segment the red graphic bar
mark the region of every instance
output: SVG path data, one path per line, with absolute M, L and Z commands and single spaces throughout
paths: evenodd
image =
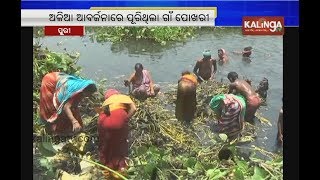
M 278 16 L 263 16 L 259 17 L 253 16 L 247 16 L 243 17 L 242 25 L 242 29 L 243 35 L 283 35 L 284 33 L 284 17 Z
M 85 34 L 85 30 L 84 26 L 45 26 L 44 28 L 44 32 L 45 36 L 83 36 Z

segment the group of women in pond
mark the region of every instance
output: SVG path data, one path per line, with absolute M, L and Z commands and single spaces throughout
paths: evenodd
M 78 105 L 81 100 L 86 97 L 92 96 L 97 90 L 95 82 L 61 72 L 52 72 L 47 74 L 43 77 L 40 92 L 40 119 L 45 123 L 47 132 L 53 135 L 60 136 L 67 136 L 79 132 L 83 127 Z M 104 95 L 104 101 L 96 111 L 99 115 L 98 125 L 99 145 L 99 152 L 100 162 L 108 167 L 118 171 L 123 171 L 127 168 L 126 160 L 128 156 L 128 121 L 136 112 L 136 107 L 130 96 L 121 93 L 114 89 L 107 89 Z M 238 137 L 244 125 L 244 120 L 252 120 L 256 111 L 260 105 L 262 96 L 266 97 L 267 84 L 267 80 L 260 84 L 261 87 L 254 91 L 250 84 L 244 80 L 239 79 L 237 72 L 229 72 L 228 77 L 231 83 L 229 87 L 229 93 L 225 94 L 221 94 L 213 96 L 209 104 L 210 108 L 218 114 L 218 120 L 213 129 L 217 132 L 227 134 L 230 139 Z M 214 75 L 217 69 L 216 65 L 216 61 L 224 63 L 228 58 L 224 49 L 219 49 L 218 54 L 218 60 L 212 59 L 210 51 L 204 51 L 202 59 L 198 60 L 194 68 L 194 72 L 183 71 L 178 82 L 178 87 L 175 114 L 178 120 L 190 124 L 194 118 L 196 109 L 196 91 L 198 84 L 208 80 L 214 80 Z M 134 67 L 135 71 L 128 79 L 124 81 L 124 85 L 128 87 L 133 98 L 142 99 L 157 96 L 160 90 L 160 86 L 154 83 L 149 71 L 143 68 L 142 64 L 138 63 Z M 282 142 L 282 116 L 279 125 L 279 136 Z M 241 53 L 248 55 L 247 51 Z

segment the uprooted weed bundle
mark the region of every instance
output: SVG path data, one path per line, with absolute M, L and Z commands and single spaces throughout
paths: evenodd
M 143 102 L 136 101 L 135 103 L 137 104 L 138 110 L 130 122 L 130 126 L 133 131 L 135 131 L 133 136 L 135 139 L 138 138 L 139 143 L 150 144 L 160 146 L 170 143 L 175 144 L 177 148 L 182 147 L 196 146 L 198 142 L 193 141 L 193 137 L 189 134 L 187 128 L 182 125 L 174 116 L 174 111 L 169 109 L 164 108 L 163 103 L 160 98 L 156 98 L 152 99 L 148 99 Z

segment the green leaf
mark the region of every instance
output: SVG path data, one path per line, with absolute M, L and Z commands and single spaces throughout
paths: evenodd
M 43 156 L 50 157 L 54 156 L 57 152 L 53 147 L 51 142 L 39 142 L 38 144 L 38 148 L 40 152 Z
M 203 170 L 203 166 L 199 161 L 197 162 L 196 163 L 194 167 L 195 170 L 198 171 L 202 171 Z
M 170 164 L 166 161 L 162 159 L 160 159 L 158 163 L 158 167 L 165 168 L 169 168 L 170 166 Z
M 149 146 L 149 151 L 154 154 L 159 154 L 159 151 L 156 147 L 152 146 L 150 148 Z
M 189 167 L 187 167 L 187 170 L 189 174 L 193 174 L 194 172 L 194 170 Z
M 244 175 L 242 171 L 241 171 L 238 167 L 234 173 L 235 177 L 235 179 L 240 180 L 244 180 Z
M 224 176 L 229 172 L 227 171 L 223 171 L 222 173 L 219 169 L 219 173 L 218 173 L 213 177 L 211 178 L 214 179 L 218 179 Z
M 218 161 L 213 161 L 215 162 L 210 162 L 209 164 L 208 162 L 206 163 L 201 164 L 203 165 L 204 169 L 212 169 L 216 166 L 217 162 Z
M 216 169 L 210 169 L 206 171 L 206 176 L 209 177 L 210 177 L 214 176 Z
M 220 139 L 224 142 L 226 142 L 226 141 L 228 138 L 229 137 L 225 134 L 221 134 L 223 133 L 219 134 Z
M 155 163 L 150 163 L 144 166 L 144 171 L 150 175 L 151 175 L 153 171 L 156 167 Z
M 49 162 L 47 158 L 41 158 L 39 162 L 40 164 L 40 166 L 44 167 L 48 169 L 49 169 Z
M 58 63 L 59 63 L 63 60 L 62 59 L 59 55 L 54 53 L 50 53 L 54 60 Z
M 134 167 L 130 167 L 127 171 L 129 173 L 137 171 L 136 170 L 136 168 Z
M 187 167 L 193 168 L 195 165 L 197 161 L 196 158 L 192 157 L 188 158 L 186 161 L 185 160 L 183 164 L 186 168 Z
M 281 157 L 278 157 L 275 159 L 274 160 L 275 163 L 283 163 L 283 157 L 279 156 Z
M 143 28 L 141 32 L 143 34 L 146 30 L 146 28 Z
M 142 146 L 140 147 L 138 147 L 136 152 L 138 157 L 139 156 L 140 156 L 146 153 L 148 149 L 146 148 L 148 147 Z
M 237 160 L 236 163 L 238 167 L 238 169 L 244 173 L 246 173 L 248 170 L 249 166 L 247 162 L 242 160 Z
M 227 148 L 230 150 L 231 150 L 232 154 L 237 154 L 236 147 L 233 145 L 232 145 Z
M 57 152 L 53 147 L 52 143 L 50 142 L 42 142 L 42 146 L 46 149 L 55 153 Z
M 40 147 L 38 148 L 40 153 L 44 156 L 47 157 L 51 157 L 55 155 L 56 154 L 52 152 L 47 150 L 42 147 Z
M 208 172 L 208 170 L 206 174 L 208 176 L 210 180 L 213 180 L 218 179 L 224 176 L 229 172 L 227 171 L 223 171 L 223 172 L 218 169 L 210 169 L 212 170 Z
M 158 152 L 161 158 L 164 156 L 165 152 L 165 150 L 163 149 L 159 149 Z
M 56 178 L 55 174 L 56 175 L 54 171 L 51 169 L 47 171 L 46 174 L 46 178 L 49 179 L 55 179 Z
M 209 177 L 210 180 L 213 179 L 211 180 L 215 179 L 218 179 L 224 176 L 228 173 L 228 171 L 224 171 L 222 172 L 218 169 L 209 169 L 208 171 L 207 169 L 206 176 Z
M 255 166 L 254 169 L 254 175 L 250 178 L 253 180 L 263 180 L 267 177 L 268 173 L 263 169 L 257 166 Z

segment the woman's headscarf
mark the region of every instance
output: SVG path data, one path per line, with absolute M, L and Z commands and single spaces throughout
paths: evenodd
M 105 93 L 104 97 L 106 98 L 104 99 L 107 99 L 111 96 L 115 94 L 120 94 L 120 92 L 114 89 L 108 89 Z
M 56 89 L 54 95 L 53 104 L 56 109 L 56 113 L 55 113 L 46 121 L 51 122 L 52 122 L 56 120 L 59 114 L 61 114 L 64 106 L 69 99 L 80 93 L 87 87 L 90 85 L 96 85 L 94 81 L 86 79 L 82 79 L 82 78 L 64 73 L 59 73 L 59 81 L 57 82 Z
M 216 112 L 217 112 L 220 107 L 220 105 L 221 101 L 222 101 L 226 98 L 224 94 L 220 94 L 215 96 L 211 99 L 211 100 L 209 104 L 210 108 Z

